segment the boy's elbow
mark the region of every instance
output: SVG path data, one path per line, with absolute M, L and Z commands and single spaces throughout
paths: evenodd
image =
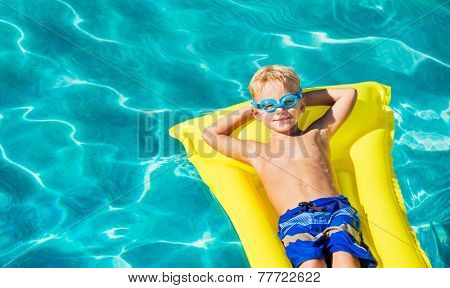
M 344 91 L 344 96 L 350 97 L 354 98 L 352 97 L 356 98 L 358 93 L 357 89 L 355 88 L 349 87 L 351 88 L 346 88 Z
M 202 132 L 202 136 L 203 140 L 207 142 L 208 139 L 211 133 L 210 128 L 211 127 L 208 127 L 204 128 Z
M 348 88 L 345 93 L 345 98 L 350 100 L 352 107 L 354 106 L 357 100 L 358 94 L 358 93 L 357 89 L 353 88 Z
M 349 88 L 347 95 L 349 97 L 355 99 L 357 98 L 358 92 L 356 88 Z
M 217 134 L 214 129 L 210 126 L 203 129 L 202 133 L 202 137 L 204 141 L 211 145 L 212 141 L 213 143 L 214 136 L 215 138 Z
M 353 90 L 351 95 L 352 95 L 353 100 L 352 105 L 355 105 L 356 102 L 358 97 L 358 93 L 357 89 L 353 88 L 352 88 Z

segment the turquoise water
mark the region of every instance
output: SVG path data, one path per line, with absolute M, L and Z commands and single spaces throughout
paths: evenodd
M 167 127 L 187 116 L 192 117 L 246 100 L 248 96 L 246 88 L 253 73 L 263 65 L 278 63 L 294 67 L 300 75 L 303 87 L 358 82 L 371 80 L 392 86 L 392 104 L 396 119 L 394 165 L 406 203 L 409 220 L 434 267 L 450 267 L 450 255 L 448 247 L 449 221 L 449 95 L 449 1 L 296 1 L 288 5 L 273 1 L 208 1 L 207 7 L 204 1 L 0 1 L 0 255 L 0 265 L 8 267 L 249 267 L 238 237 L 226 215 L 187 159 L 181 145 L 167 136 Z

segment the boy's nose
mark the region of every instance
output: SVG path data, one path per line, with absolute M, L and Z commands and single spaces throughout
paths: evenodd
M 284 108 L 282 107 L 277 107 L 277 110 L 276 108 L 275 112 L 277 115 L 283 112 Z

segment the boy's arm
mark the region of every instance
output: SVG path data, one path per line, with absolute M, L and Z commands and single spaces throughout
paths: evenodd
M 251 159 L 255 157 L 256 147 L 259 143 L 254 141 L 240 140 L 229 135 L 237 128 L 248 121 L 254 118 L 252 114 L 250 106 L 246 106 L 225 116 L 218 120 L 210 126 L 204 129 L 202 135 L 203 138 L 208 144 L 221 153 L 238 160 L 250 163 Z
M 323 116 L 312 123 L 307 130 L 317 129 L 322 130 L 327 130 L 329 138 L 331 137 L 345 121 L 349 116 L 352 111 L 357 99 L 357 90 L 353 88 L 329 88 L 326 89 L 308 92 L 304 93 L 305 97 L 306 106 L 331 105 L 331 107 Z

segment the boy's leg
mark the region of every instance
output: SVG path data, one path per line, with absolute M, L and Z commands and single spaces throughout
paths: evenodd
M 342 251 L 338 251 L 333 253 L 332 254 L 332 267 L 335 268 L 360 268 L 360 262 L 359 258 L 349 253 Z
M 327 265 L 324 259 L 310 259 L 312 260 L 308 260 L 300 264 L 297 268 L 327 268 Z
M 370 252 L 369 248 L 363 242 L 361 230 L 361 222 L 358 213 L 347 201 L 342 201 L 347 203 L 340 203 L 340 209 L 334 212 L 331 218 L 331 224 L 329 229 L 333 229 L 328 235 L 326 247 L 328 252 L 332 254 L 332 260 L 331 267 L 376 267 L 377 263 Z

